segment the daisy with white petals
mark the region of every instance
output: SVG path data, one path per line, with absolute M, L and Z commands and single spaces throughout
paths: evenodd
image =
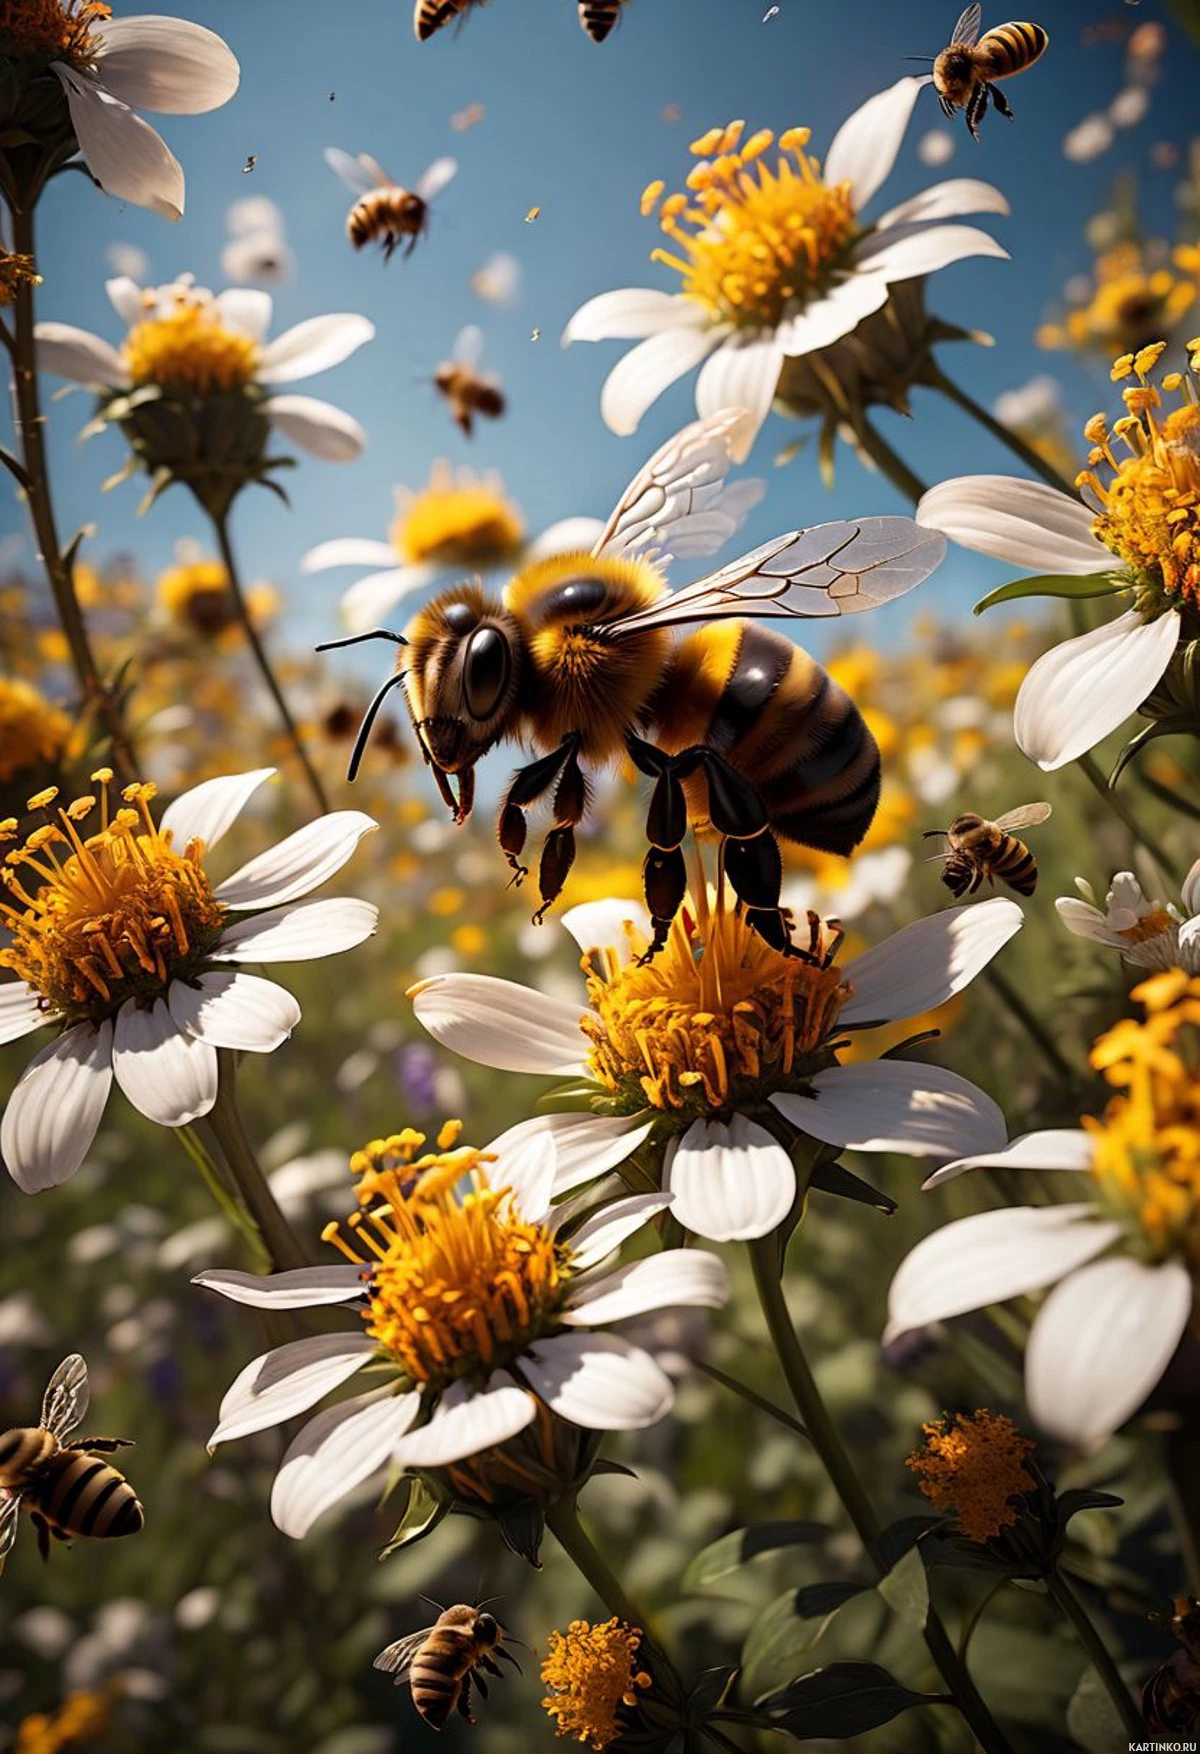
M 94 773 L 96 792 L 57 809 L 54 788 L 29 801 L 47 817 L 21 844 L 11 846 L 0 874 L 0 922 L 8 933 L 0 964 L 18 977 L 0 984 L 0 1044 L 54 1025 L 57 1037 L 31 1060 L 10 1099 L 0 1126 L 0 1151 L 15 1182 L 29 1194 L 61 1183 L 75 1173 L 91 1146 L 114 1080 L 139 1112 L 161 1125 L 178 1128 L 211 1111 L 217 1097 L 218 1049 L 268 1053 L 285 1041 L 300 1019 L 299 1005 L 283 987 L 244 970 L 244 964 L 309 960 L 351 949 L 375 932 L 377 909 L 355 898 L 300 901 L 344 865 L 375 821 L 360 812 L 338 812 L 316 819 L 214 886 L 206 868 L 208 854 L 273 768 L 210 780 L 177 797 L 156 824 L 149 809 L 155 787 L 143 783 L 123 788 L 119 808 L 110 808 L 111 770 Z M 0 824 L 0 839 L 17 842 L 16 822 Z
M 1055 904 L 1060 919 L 1072 933 L 1118 951 L 1126 963 L 1151 970 L 1178 968 L 1192 975 L 1200 974 L 1200 861 L 1195 862 L 1184 880 L 1181 892 L 1182 907 L 1147 898 L 1136 876 L 1128 871 L 1116 873 L 1102 910 L 1089 884 L 1077 878 L 1078 897 L 1058 897 Z
M 841 1064 L 851 1032 L 924 1013 L 965 988 L 1022 925 L 1021 909 L 998 898 L 921 919 L 841 967 L 834 962 L 842 932 L 810 915 L 813 960 L 778 953 L 719 899 L 698 914 L 690 900 L 676 917 L 666 947 L 644 966 L 639 960 L 653 935 L 640 903 L 611 901 L 573 908 L 562 919 L 583 952 L 587 1007 L 489 976 L 453 973 L 423 981 L 411 991 L 416 1016 L 437 1041 L 477 1062 L 503 1070 L 587 1082 L 591 1112 L 545 1115 L 519 1124 L 496 1143 L 502 1152 L 546 1135 L 557 1145 L 556 1193 L 567 1192 L 638 1154 L 638 1175 L 654 1174 L 673 1197 L 672 1214 L 694 1234 L 719 1241 L 761 1237 L 779 1225 L 797 1198 L 796 1169 L 788 1148 L 799 1134 L 830 1147 L 943 1159 L 1001 1144 L 1004 1117 L 983 1091 L 950 1070 L 900 1059 Z
M 664 184 L 652 183 L 642 197 L 643 214 L 657 210 L 668 244 L 652 257 L 681 275 L 680 292 L 630 287 L 589 299 L 570 319 L 562 341 L 636 340 L 639 344 L 619 361 L 604 385 L 600 408 L 607 425 L 620 435 L 634 432 L 647 408 L 675 381 L 700 365 L 695 402 L 701 417 L 736 403 L 754 414 L 739 461 L 743 459 L 770 408 L 785 359 L 812 355 L 842 339 L 887 303 L 891 284 L 928 275 L 954 262 L 973 256 L 1007 257 L 1007 252 L 984 231 L 955 222 L 964 214 L 1009 212 L 1005 198 L 990 184 L 964 178 L 943 182 L 868 221 L 862 211 L 887 178 L 896 160 L 922 81 L 907 77 L 869 99 L 836 133 L 823 166 L 808 151 L 809 129 L 789 128 L 778 137 L 776 163 L 767 163 L 776 136 L 764 128 L 743 141 L 744 122 L 713 129 L 693 143 L 687 191 L 662 199 Z
M 438 1470 L 505 1444 L 536 1424 L 535 1440 L 549 1442 L 556 1420 L 593 1432 L 644 1428 L 668 1414 L 675 1398 L 670 1380 L 647 1352 L 604 1328 L 661 1309 L 720 1306 L 730 1291 L 721 1261 L 699 1250 L 666 1250 L 618 1268 L 605 1263 L 621 1244 L 671 1203 L 663 1194 L 642 1194 L 613 1203 L 583 1220 L 569 1207 L 550 1208 L 558 1164 L 552 1138 L 499 1142 L 483 1151 L 455 1147 L 457 1126 L 441 1134 L 436 1152 L 412 1161 L 425 1138 L 410 1132 L 385 1142 L 391 1159 L 360 1176 L 358 1213 L 322 1233 L 347 1258 L 344 1264 L 260 1277 L 234 1271 L 208 1270 L 195 1281 L 239 1303 L 284 1311 L 345 1304 L 355 1326 L 288 1343 L 249 1363 L 226 1394 L 209 1447 L 273 1426 L 308 1410 L 367 1366 L 374 1386 L 319 1413 L 301 1429 L 284 1456 L 270 1500 L 273 1519 L 286 1534 L 302 1538 L 319 1516 L 371 1477 L 391 1469 Z
M 1124 1019 L 1097 1041 L 1090 1058 L 1115 1091 L 1101 1118 L 1084 1117 L 1080 1127 L 1030 1133 L 1003 1148 L 970 1155 L 937 1171 L 928 1187 L 978 1167 L 1074 1173 L 1083 1197 L 1068 1204 L 1004 1208 L 953 1221 L 918 1244 L 901 1265 L 890 1288 L 887 1339 L 999 1302 L 1052 1288 L 1035 1317 L 1026 1348 L 1026 1396 L 1032 1416 L 1049 1433 L 1087 1448 L 1096 1447 L 1133 1415 L 1155 1388 L 1193 1319 L 1193 1280 L 1200 1258 L 1200 981 L 1179 969 L 1152 976 L 1133 992 L 1147 1010 L 1144 1021 Z

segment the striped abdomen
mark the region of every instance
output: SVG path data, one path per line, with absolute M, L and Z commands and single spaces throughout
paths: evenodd
M 622 0 L 579 0 L 578 6 L 580 23 L 585 32 L 596 42 L 603 42 L 615 25 L 621 8 Z
M 465 13 L 473 0 L 416 0 L 414 11 L 414 30 L 419 41 L 425 41 L 455 18 Z
M 1037 882 L 1038 870 L 1035 856 L 1017 836 L 1005 834 L 996 855 L 990 862 L 991 875 L 1005 882 L 1018 893 L 1024 895 L 1033 895 Z
M 773 828 L 786 838 L 817 849 L 847 854 L 862 840 L 873 818 L 881 789 L 878 747 L 856 706 L 820 665 L 780 633 L 751 622 L 724 622 L 699 629 L 679 645 L 651 709 L 660 745 L 672 753 L 702 743 L 716 750 L 752 782 L 765 805 Z M 707 814 L 703 779 L 686 782 L 693 819 L 703 821 Z
M 991 82 L 1010 77 L 1030 67 L 1043 53 L 1048 43 L 1048 34 L 1040 25 L 1026 22 L 1010 22 L 988 31 L 980 40 L 974 50 L 975 66 L 982 77 Z
M 413 1658 L 410 1671 L 411 1692 L 416 1709 L 434 1728 L 443 1729 L 458 1701 L 464 1681 L 477 1659 L 478 1651 L 474 1637 L 458 1629 L 435 1626 Z
M 43 1518 L 53 1532 L 63 1537 L 115 1538 L 136 1533 L 144 1526 L 144 1510 L 129 1482 L 115 1468 L 82 1450 L 62 1449 L 51 1460 L 25 1500 L 27 1509 Z

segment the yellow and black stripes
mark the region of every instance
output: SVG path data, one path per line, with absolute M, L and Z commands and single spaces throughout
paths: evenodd
M 416 0 L 414 11 L 414 32 L 419 41 L 426 41 L 454 19 L 465 15 L 474 0 Z
M 63 1450 L 53 1459 L 34 1495 L 36 1509 L 54 1533 L 63 1537 L 116 1538 L 138 1532 L 144 1526 L 144 1509 L 124 1476 L 106 1462 L 83 1451 Z
M 578 0 L 578 7 L 580 23 L 585 32 L 596 42 L 603 42 L 617 23 L 623 0 Z
M 995 81 L 1011 77 L 1029 68 L 1040 58 L 1048 43 L 1048 32 L 1038 24 L 1027 22 L 1010 22 L 988 31 L 976 45 L 973 58 L 978 75 L 984 80 Z

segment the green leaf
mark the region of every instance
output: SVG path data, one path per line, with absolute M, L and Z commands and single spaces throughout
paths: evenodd
M 1047 596 L 1079 600 L 1112 595 L 1128 588 L 1124 581 L 1103 575 L 1089 574 L 1085 575 L 1037 575 L 1011 582 L 988 594 L 975 605 L 973 613 L 977 615 L 996 605 L 1033 596 Z M 1104 583 L 1096 582 L 1103 577 Z
M 424 1537 L 436 1527 L 447 1513 L 448 1505 L 436 1496 L 419 1476 L 410 1476 L 407 1504 L 402 1518 L 394 1534 L 378 1555 L 380 1560 Z
M 1118 1508 L 1126 1502 L 1120 1497 L 1103 1491 L 1083 1488 L 1065 1490 L 1056 1496 L 1057 1524 L 1061 1530 L 1073 1516 L 1081 1511 L 1093 1508 Z
M 912 1545 L 880 1581 L 877 1587 L 879 1593 L 894 1613 L 923 1632 L 929 1609 L 929 1589 L 925 1565 L 919 1545 Z
M 889 1216 L 897 1210 L 897 1202 L 881 1192 L 837 1163 L 818 1164 L 811 1174 L 810 1187 L 856 1202 L 864 1204 Z
M 1077 1687 L 1068 1705 L 1066 1716 L 1067 1729 L 1073 1739 L 1086 1754 L 1125 1754 L 1129 1746 L 1129 1736 L 1105 1687 L 1094 1669 L 1089 1666 L 1084 1669 Z
M 887 1723 L 914 1706 L 930 1701 L 930 1696 L 906 1688 L 876 1663 L 838 1662 L 801 1677 L 782 1690 L 757 1702 L 757 1707 L 772 1728 L 783 1729 L 798 1739 L 843 1739 L 864 1733 Z
M 796 1545 L 823 1543 L 829 1532 L 826 1525 L 811 1521 L 776 1521 L 759 1524 L 727 1534 L 705 1548 L 692 1560 L 684 1574 L 682 1585 L 685 1592 L 693 1592 L 704 1588 L 735 1571 L 759 1555 Z
M 853 1597 L 865 1593 L 872 1586 L 853 1580 L 833 1580 L 802 1587 L 793 1592 L 793 1611 L 799 1619 L 809 1619 L 829 1616 Z
M 906 1553 L 927 1535 L 946 1526 L 947 1518 L 921 1513 L 916 1513 L 898 1519 L 884 1529 L 876 1541 L 876 1557 L 882 1570 L 890 1573 Z

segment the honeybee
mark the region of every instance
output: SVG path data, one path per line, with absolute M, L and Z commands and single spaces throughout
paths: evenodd
M 425 1720 L 436 1730 L 444 1728 L 455 1706 L 468 1722 L 474 1721 L 470 1711 L 470 1690 L 472 1681 L 485 1700 L 488 1692 L 480 1671 L 499 1677 L 502 1673 L 495 1658 L 501 1658 L 519 1668 L 515 1658 L 503 1647 L 504 1630 L 494 1615 L 465 1603 L 441 1611 L 436 1622 L 389 1645 L 374 1659 L 374 1668 L 394 1674 L 396 1686 L 408 1677 L 414 1706 Z
M 347 235 L 356 251 L 373 242 L 382 242 L 385 260 L 389 259 L 401 241 L 407 239 L 406 256 L 411 255 L 419 238 L 428 230 L 431 202 L 451 183 L 458 169 L 456 161 L 446 156 L 433 162 L 411 190 L 396 184 L 380 164 L 366 153 L 353 156 L 335 147 L 325 150 L 325 161 L 358 197 L 347 217 Z
M 596 42 L 603 42 L 617 23 L 624 0 L 578 0 L 578 10 L 580 23 L 585 32 Z
M 484 0 L 415 0 L 414 13 L 414 31 L 418 41 L 426 41 L 454 19 L 459 19 L 461 25 L 472 5 L 482 4 Z
M 43 1396 L 39 1426 L 14 1428 L 0 1434 L 0 1572 L 14 1542 L 21 1508 L 26 1508 L 38 1533 L 39 1551 L 47 1558 L 50 1538 L 68 1540 L 75 1536 L 114 1538 L 137 1533 L 144 1525 L 144 1509 L 125 1477 L 98 1456 L 128 1446 L 129 1440 L 89 1437 L 65 1445 L 63 1438 L 81 1422 L 89 1402 L 88 1370 L 82 1355 L 71 1354 L 56 1369 Z
M 681 590 L 670 593 L 658 554 L 710 554 L 732 534 L 748 506 L 747 483 L 727 489 L 729 462 L 748 448 L 752 416 L 736 407 L 697 421 L 666 443 L 631 481 L 594 546 L 531 560 L 512 578 L 499 601 L 471 583 L 454 586 L 416 613 L 403 634 L 381 629 L 328 643 L 333 647 L 383 637 L 404 651 L 366 713 L 350 764 L 353 779 L 379 709 L 391 688 L 404 684 L 418 745 L 456 822 L 471 814 L 477 761 L 499 742 L 519 742 L 537 757 L 517 771 L 503 800 L 497 834 L 516 881 L 523 879 L 527 809 L 550 798 L 554 824 L 540 855 L 538 921 L 561 891 L 575 856 L 575 828 L 588 809 L 591 785 L 584 769 L 618 768 L 626 758 L 653 780 L 643 881 L 655 932 L 651 955 L 662 945 L 687 888 L 682 843 L 690 822 L 722 836 L 725 874 L 759 933 L 782 950 L 790 948 L 787 914 L 780 904 L 782 867 L 777 835 L 825 850 L 849 854 L 871 825 L 881 784 L 878 748 L 855 705 L 826 672 L 787 638 L 743 619 L 748 614 L 792 620 L 860 612 L 906 592 L 927 577 L 945 556 L 945 538 L 898 516 L 845 521 L 784 534 Z M 704 624 L 676 646 L 673 632 L 694 623 Z
M 482 355 L 483 337 L 478 327 L 471 325 L 463 329 L 457 337 L 451 358 L 438 366 L 434 376 L 434 385 L 447 402 L 453 419 L 465 436 L 472 437 L 474 416 L 498 419 L 505 412 L 506 402 L 499 380 L 495 376 L 480 374 L 477 369 Z
M 1200 1728 L 1200 1604 L 1195 1597 L 1180 1597 L 1175 1600 L 1169 1626 L 1181 1646 L 1153 1672 L 1142 1686 L 1141 1708 L 1147 1727 L 1153 1735 L 1165 1738 L 1193 1734 Z
M 1043 801 L 1014 809 L 993 822 L 975 813 L 960 814 L 945 831 L 926 831 L 924 838 L 933 838 L 944 833 L 946 845 L 941 880 L 956 898 L 976 891 L 985 879 L 992 885 L 998 877 L 1017 893 L 1029 897 L 1036 889 L 1038 873 L 1035 856 L 1013 831 L 1040 825 L 1051 815 L 1051 806 Z
M 959 18 L 949 45 L 933 60 L 933 81 L 944 114 L 951 118 L 963 107 L 969 132 L 977 139 L 989 98 L 1000 114 L 1011 120 L 1012 111 L 997 82 L 1023 72 L 1038 60 L 1048 45 L 1048 32 L 1035 22 L 1008 22 L 979 36 L 982 13 L 981 4 L 968 5 Z

